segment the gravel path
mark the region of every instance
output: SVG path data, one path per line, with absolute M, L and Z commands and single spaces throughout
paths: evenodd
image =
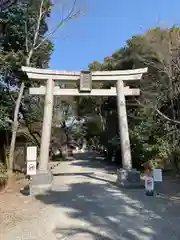
M 143 189 L 135 190 L 123 190 L 118 188 L 113 184 L 117 176 L 109 174 L 103 169 L 103 164 L 89 160 L 77 161 L 71 162 L 64 162 L 54 169 L 55 176 L 52 191 L 48 192 L 44 195 L 39 196 L 35 199 L 26 196 L 21 197 L 22 205 L 21 209 L 15 211 L 15 223 L 6 229 L 4 224 L 0 224 L 0 240 L 81 240 L 149 240 L 153 239 L 164 240 L 180 240 L 180 230 L 179 226 L 180 220 L 180 201 L 177 199 L 168 199 L 161 196 L 149 197 L 145 196 Z

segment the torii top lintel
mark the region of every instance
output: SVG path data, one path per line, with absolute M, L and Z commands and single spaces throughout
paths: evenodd
M 22 66 L 22 71 L 27 73 L 26 74 L 28 75 L 29 79 L 40 80 L 46 80 L 50 78 L 56 81 L 63 81 L 67 82 L 71 81 L 75 81 L 79 80 L 81 72 L 69 71 L 64 71 L 45 69 L 41 69 L 28 67 Z M 93 81 L 110 81 L 125 80 L 123 81 L 132 80 L 137 80 L 141 79 L 143 74 L 147 72 L 148 68 L 138 68 L 140 69 L 126 70 L 105 71 L 95 71 L 91 72 L 92 80 Z

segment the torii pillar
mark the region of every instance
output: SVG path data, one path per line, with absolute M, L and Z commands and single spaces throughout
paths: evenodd
M 122 165 L 124 169 L 131 169 L 132 167 L 131 151 L 129 135 L 128 124 L 127 115 L 125 98 L 124 91 L 124 83 L 122 80 L 118 80 L 117 83 L 117 102 L 118 114 L 119 132 L 121 148 L 122 161 Z
M 53 94 L 54 86 L 54 82 L 52 78 L 49 78 L 47 81 L 46 86 L 46 90 L 44 108 L 44 112 L 43 121 L 42 132 L 41 141 L 40 152 L 39 171 L 43 172 L 47 172 L 48 168 L 49 156 L 50 143 L 51 135 L 52 121 L 54 97 Z
M 53 107 L 53 100 L 54 96 L 59 96 L 67 98 L 67 96 L 117 96 L 117 101 L 119 125 L 119 130 L 122 158 L 123 169 L 120 169 L 117 174 L 118 175 L 117 182 L 124 186 L 135 183 L 135 186 L 140 180 L 140 173 L 132 168 L 132 164 L 129 134 L 127 116 L 125 98 L 125 96 L 134 96 L 140 94 L 140 90 L 127 87 L 124 86 L 124 81 L 132 81 L 141 79 L 142 75 L 147 72 L 147 68 L 131 70 L 111 71 L 101 71 L 91 72 L 87 71 L 83 72 L 78 72 L 58 71 L 46 69 L 39 69 L 27 67 L 22 67 L 22 70 L 27 73 L 29 78 L 35 80 L 41 80 L 46 81 L 46 86 L 42 86 L 37 88 L 30 88 L 30 94 L 35 95 L 45 95 L 44 114 L 42 131 L 40 157 L 39 172 L 33 179 L 33 186 L 38 186 L 38 189 L 49 189 L 52 181 L 52 175 L 48 168 L 50 142 Z M 96 81 L 100 82 L 105 81 L 110 81 L 116 83 L 116 87 L 109 89 L 91 89 L 92 81 Z M 54 81 L 58 81 L 62 83 L 70 81 L 76 82 L 80 80 L 80 89 L 62 89 L 54 85 Z M 32 187 L 33 195 L 37 194 L 38 190 Z M 81 77 L 83 80 L 81 83 Z

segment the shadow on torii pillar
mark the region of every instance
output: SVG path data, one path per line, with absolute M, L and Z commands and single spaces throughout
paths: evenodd
M 122 168 L 118 172 L 117 183 L 122 186 L 135 186 L 140 184 L 140 172 L 139 172 L 132 168 L 132 164 L 130 144 L 125 97 L 130 96 L 136 96 L 140 95 L 140 89 L 132 88 L 124 85 L 124 82 L 128 83 L 128 81 L 133 81 L 140 80 L 143 74 L 147 72 L 147 68 L 128 70 L 104 71 L 98 71 L 94 72 L 86 71 L 77 72 L 67 71 L 60 71 L 45 69 L 39 69 L 28 67 L 22 67 L 22 71 L 26 73 L 30 80 L 46 81 L 46 85 L 35 88 L 30 88 L 30 95 L 45 95 L 44 114 L 42 131 L 40 155 L 39 172 L 34 178 L 35 179 L 32 185 L 37 185 L 40 181 L 42 186 L 43 179 L 46 186 L 51 187 L 52 177 L 48 169 L 49 153 L 50 142 L 51 134 L 52 118 L 54 99 L 55 96 L 61 96 L 61 98 L 69 96 L 69 98 L 77 96 L 117 96 L 118 117 L 122 164 Z M 116 86 L 109 89 L 96 89 L 92 88 L 92 82 L 114 82 Z M 79 88 L 73 89 L 61 88 L 55 84 L 57 82 L 65 83 L 70 82 L 79 83 Z M 36 188 L 33 194 L 35 194 L 36 190 L 39 192 Z

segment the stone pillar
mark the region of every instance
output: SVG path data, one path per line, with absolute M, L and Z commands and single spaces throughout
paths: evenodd
M 117 103 L 118 111 L 119 131 L 121 147 L 122 164 L 123 168 L 118 170 L 117 173 L 117 184 L 123 187 L 128 187 L 132 188 L 141 187 L 142 185 L 140 178 L 140 172 L 135 170 L 136 169 L 132 169 L 132 163 L 131 152 L 129 134 L 127 116 L 126 105 L 124 91 L 124 84 L 122 80 L 118 80 L 117 83 Z
M 52 118 L 53 110 L 53 94 L 54 82 L 51 78 L 47 80 L 46 87 L 46 91 L 44 107 L 44 113 L 42 130 L 41 141 L 40 157 L 39 168 L 36 175 L 32 176 L 30 183 L 30 195 L 34 196 L 45 193 L 47 191 L 51 189 L 51 185 L 53 180 L 53 176 L 51 171 L 48 167 L 49 157 L 49 151 L 51 135 Z
M 117 83 L 117 102 L 118 112 L 119 130 L 119 134 L 121 143 L 121 147 L 122 163 L 124 169 L 131 169 L 132 167 L 131 153 L 129 135 L 128 125 L 127 116 L 126 105 L 124 91 L 124 84 L 122 80 L 118 80 Z
M 51 135 L 52 120 L 53 108 L 53 96 L 54 82 L 51 78 L 47 80 L 46 89 L 45 101 L 44 106 L 44 111 L 43 122 L 41 140 L 40 157 L 39 170 L 42 171 L 46 171 L 48 170 L 49 152 L 50 143 Z

